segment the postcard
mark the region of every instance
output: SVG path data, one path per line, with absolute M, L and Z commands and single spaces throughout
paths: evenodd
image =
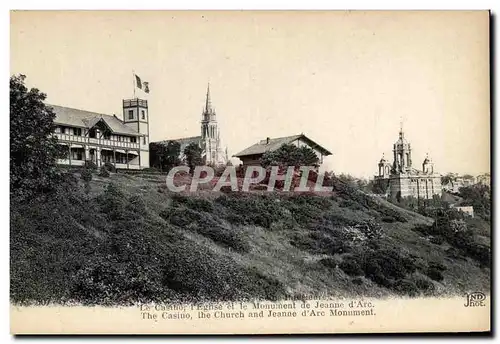
M 490 332 L 491 294 L 490 60 L 490 13 L 486 11 L 12 11 L 10 58 L 10 308 L 11 334 L 206 334 L 423 333 Z

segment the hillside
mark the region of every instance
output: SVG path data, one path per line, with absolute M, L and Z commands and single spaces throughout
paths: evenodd
M 144 301 L 251 299 L 278 299 L 286 297 L 323 296 L 375 296 L 405 295 L 412 296 L 458 294 L 468 291 L 489 291 L 490 232 L 488 223 L 476 218 L 462 236 L 433 226 L 434 220 L 356 191 L 336 180 L 333 195 L 246 193 L 227 193 L 199 192 L 195 194 L 172 194 L 166 189 L 164 176 L 143 174 L 134 175 L 113 174 L 108 178 L 93 176 L 88 195 L 77 173 L 54 194 L 48 195 L 43 201 L 33 200 L 27 204 L 12 204 L 11 212 L 11 301 L 19 303 L 73 302 L 87 304 L 122 304 Z

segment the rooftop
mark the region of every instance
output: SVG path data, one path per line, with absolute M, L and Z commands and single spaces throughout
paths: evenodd
M 108 126 L 113 133 L 138 136 L 141 135 L 123 123 L 119 118 L 114 115 L 107 115 L 89 111 L 66 107 L 55 105 L 47 104 L 47 106 L 52 108 L 57 117 L 53 120 L 57 124 L 85 128 L 91 128 L 102 119 Z

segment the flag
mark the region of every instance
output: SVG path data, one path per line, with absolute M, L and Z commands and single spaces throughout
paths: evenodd
M 136 87 L 140 89 L 142 89 L 142 83 L 140 77 L 134 74 L 135 75 L 136 83 Z
M 150 92 L 149 87 L 149 82 L 144 81 L 143 82 L 139 76 L 134 74 L 135 78 L 135 83 L 137 88 L 142 90 L 146 93 L 148 93 Z

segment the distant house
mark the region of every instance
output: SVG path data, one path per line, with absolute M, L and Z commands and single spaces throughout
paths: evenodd
M 267 138 L 258 142 L 253 145 L 232 156 L 239 158 L 244 166 L 255 165 L 260 165 L 260 159 L 264 153 L 277 150 L 284 144 L 291 144 L 300 147 L 306 146 L 310 148 L 315 152 L 319 159 L 320 163 L 323 163 L 323 157 L 331 155 L 333 154 L 331 152 L 303 134 L 277 138 Z
M 453 206 L 453 208 L 466 214 L 471 217 L 474 217 L 474 211 L 473 206 Z

